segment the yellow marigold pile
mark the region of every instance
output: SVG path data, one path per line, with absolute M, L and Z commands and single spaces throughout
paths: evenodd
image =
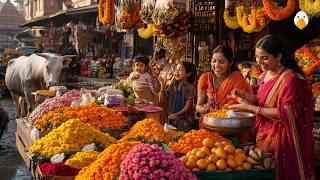
M 176 152 L 183 153 L 185 154 L 195 148 L 199 148 L 202 147 L 202 141 L 206 138 L 210 138 L 214 140 L 215 142 L 228 141 L 228 140 L 216 133 L 211 133 L 206 130 L 202 129 L 200 130 L 193 130 L 187 133 L 178 140 L 180 141 L 169 143 L 169 147 Z
M 164 131 L 164 127 L 159 121 L 152 119 L 148 118 L 138 122 L 131 128 L 129 132 L 127 132 L 123 133 L 124 137 L 119 141 L 124 141 L 132 139 L 136 140 L 140 140 L 142 139 L 147 142 L 168 142 L 173 138 L 182 136 L 184 133 L 180 131 L 170 130 L 167 132 Z
M 118 174 L 120 165 L 124 156 L 126 156 L 132 148 L 136 145 L 141 143 L 142 142 L 133 141 L 129 142 L 123 142 L 116 144 L 114 144 L 110 146 L 101 153 L 98 155 L 98 159 L 89 166 L 83 168 L 75 178 L 75 180 L 92 180 L 97 179 L 112 180 L 116 178 Z
M 97 129 L 104 129 L 108 128 L 113 129 L 119 129 L 126 125 L 128 121 L 128 117 L 127 119 L 121 112 L 118 112 L 103 106 L 101 106 L 95 103 L 90 104 L 78 107 L 66 107 L 64 110 L 64 115 L 68 118 L 78 118 L 83 122 L 89 123 Z
M 51 91 L 47 90 L 39 90 L 35 92 L 37 95 L 47 96 L 51 96 L 51 97 L 55 96 L 55 93 Z
M 78 152 L 70 157 L 65 163 L 65 164 L 77 169 L 82 169 L 84 167 L 88 166 L 96 160 L 99 153 L 99 152 L 91 150 L 87 150 L 89 151 L 79 152 Z
M 30 147 L 29 152 L 32 154 L 37 154 L 48 158 L 54 155 L 62 153 L 73 150 L 75 151 L 79 151 L 85 146 L 91 143 L 97 143 L 103 147 L 107 147 L 111 144 L 116 143 L 116 139 L 111 136 L 107 133 L 105 134 L 96 129 L 90 125 L 82 122 L 78 119 L 72 119 L 62 124 L 62 125 L 55 129 L 45 136 L 38 140 Z

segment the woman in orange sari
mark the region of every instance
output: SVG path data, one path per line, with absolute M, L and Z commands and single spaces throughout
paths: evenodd
M 285 179 L 294 180 L 314 179 L 314 165 L 313 158 L 314 144 L 312 132 L 313 126 L 313 112 L 314 106 L 311 93 L 302 71 L 294 60 L 289 58 L 284 58 L 282 52 L 283 46 L 280 40 L 276 36 L 268 35 L 257 42 L 255 54 L 257 63 L 262 67 L 264 73 L 259 83 L 259 89 L 256 96 L 249 95 L 238 90 L 234 91 L 233 95 L 241 104 L 232 106 L 235 110 L 250 111 L 256 114 L 256 118 L 255 127 L 257 128 L 256 145 L 260 148 L 265 151 L 274 153 L 276 165 L 276 179 L 281 180 Z
M 212 109 L 220 109 L 226 104 L 233 104 L 236 100 L 230 99 L 232 90 L 237 89 L 241 89 L 249 94 L 253 94 L 252 88 L 250 86 L 246 81 L 243 76 L 238 70 L 238 69 L 233 61 L 233 54 L 231 48 L 224 46 L 220 45 L 213 50 L 211 65 L 212 71 L 205 73 L 199 78 L 198 85 L 198 95 L 197 100 L 196 111 L 204 115 L 208 113 Z M 199 128 L 204 128 L 203 122 L 203 118 L 201 116 L 199 123 Z

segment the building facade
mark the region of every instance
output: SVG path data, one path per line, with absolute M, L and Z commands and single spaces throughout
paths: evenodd
M 14 48 L 18 42 L 14 40 L 14 36 L 18 33 L 24 29 L 19 28 L 19 24 L 20 25 L 25 22 L 25 20 L 23 16 L 19 13 L 17 9 L 10 1 L 11 0 L 7 0 L 7 2 L 3 4 L 3 5 L 0 11 L 0 48 Z

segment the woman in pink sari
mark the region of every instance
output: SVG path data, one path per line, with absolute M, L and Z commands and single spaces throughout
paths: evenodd
M 256 114 L 256 118 L 255 127 L 257 128 L 256 145 L 265 151 L 274 153 L 276 164 L 276 179 L 281 180 L 285 179 L 292 180 L 315 179 L 313 155 L 314 147 L 314 142 L 312 133 L 313 125 L 313 116 L 314 106 L 310 89 L 308 87 L 303 73 L 294 60 L 289 58 L 284 58 L 282 52 L 283 46 L 280 40 L 276 36 L 268 35 L 257 42 L 255 55 L 257 63 L 261 66 L 264 71 L 263 77 L 259 83 L 259 89 L 256 96 L 249 95 L 239 90 L 233 91 L 233 96 L 237 99 L 240 104 L 232 106 L 234 109 L 242 111 L 250 111 Z

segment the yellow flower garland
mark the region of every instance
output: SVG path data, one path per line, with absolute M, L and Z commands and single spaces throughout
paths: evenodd
M 255 29 L 257 29 L 257 25 L 258 25 L 256 17 L 255 18 L 256 13 L 256 9 L 252 7 L 251 12 L 249 15 L 244 15 L 242 19 L 242 30 L 243 28 L 244 32 L 251 33 L 255 32 Z
M 299 0 L 299 5 L 300 9 L 306 13 L 309 17 L 309 18 L 313 17 L 317 17 L 320 16 L 320 0 Z
M 141 38 L 146 39 L 150 38 L 151 37 L 156 35 L 155 31 L 154 24 L 149 24 L 148 23 L 147 28 L 139 28 L 138 30 L 138 34 Z
M 267 15 L 264 9 L 265 8 L 258 8 L 256 12 L 256 17 L 258 25 L 258 28 L 254 31 L 258 32 L 260 31 L 267 26 L 267 25 L 270 21 L 270 19 Z
M 223 14 L 224 21 L 227 27 L 231 29 L 236 29 L 240 27 L 238 23 L 236 9 L 235 12 L 235 16 L 230 16 L 230 12 L 226 9 L 224 11 L 224 16 Z
M 242 19 L 244 15 L 244 7 L 242 6 L 237 6 L 236 9 L 236 15 L 238 23 L 238 24 L 241 28 L 243 26 L 242 23 Z

